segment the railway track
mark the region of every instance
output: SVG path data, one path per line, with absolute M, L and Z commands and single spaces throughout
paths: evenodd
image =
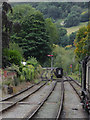
M 15 94 L 5 98 L 0 101 L 1 103 L 1 101 L 5 101 L 15 97 L 29 90 L 34 87 L 34 86 L 39 84 L 42 80 L 43 82 L 43 79 L 47 79 L 47 77 L 43 77 L 44 71 L 43 71 L 40 78 L 41 78 L 41 81 L 37 82 L 39 83 L 34 84 L 23 90 Z
M 58 114 L 57 115 L 56 120 L 60 120 L 58 119 L 60 118 L 63 107 L 64 99 L 64 81 L 62 81 L 61 86 L 61 101 L 60 99 L 61 102 L 59 106 Z
M 34 85 L 31 86 L 25 90 L 20 93 L 17 94 L 8 98 L 2 100 L 1 102 L 3 106 L 3 108 L 0 112 L 1 113 L 2 111 L 2 117 L 5 118 L 18 118 L 28 120 L 32 120 L 38 118 L 55 118 L 57 120 L 61 118 L 62 114 L 61 115 L 64 102 L 64 97 L 67 95 L 64 95 L 64 84 L 68 84 L 68 86 L 70 85 L 74 91 L 78 94 L 78 95 L 80 99 L 80 92 L 77 92 L 81 90 L 81 88 L 80 84 L 71 78 L 69 77 L 64 77 L 57 80 L 57 79 L 50 81 L 51 79 L 52 72 L 51 70 L 47 70 L 42 73 L 41 78 L 42 80 L 38 83 Z
M 88 120 L 88 115 L 84 109 L 83 111 L 82 105 L 80 99 L 81 99 L 80 95 L 78 91 L 78 88 L 80 90 L 81 89 L 80 85 L 79 85 L 75 82 L 69 78 L 67 76 L 68 81 L 64 81 L 64 89 L 65 87 L 64 100 L 63 109 L 60 120 L 71 118 L 74 119 L 87 119 Z
M 58 82 L 54 82 L 56 83 L 54 84 L 52 89 L 50 91 L 45 98 L 37 108 L 35 111 L 33 111 L 31 115 L 26 116 L 27 119 L 25 120 L 33 120 L 39 118 L 55 118 L 57 120 L 60 118 L 61 113 L 63 105 L 64 93 L 64 85 L 62 80 L 62 83 Z M 59 91 L 61 92 L 58 92 Z
M 47 94 L 48 96 L 49 94 L 53 89 L 56 83 L 57 82 L 52 82 L 51 84 L 51 81 L 49 86 L 47 82 L 47 85 L 43 86 L 43 88 L 42 88 L 33 94 L 31 94 L 33 95 L 28 98 L 22 101 L 17 101 L 19 102 L 15 105 L 12 105 L 14 106 L 10 108 L 3 112 L 3 117 L 8 118 L 14 118 L 15 116 L 13 115 L 17 114 L 17 116 L 18 117 L 22 118 L 23 117 L 21 116 L 20 115 L 20 114 L 18 116 L 18 113 L 20 113 L 22 112 L 19 110 L 22 110 L 24 106 L 24 109 L 22 113 L 24 115 L 23 118 L 26 117 L 28 113 L 28 109 L 32 114 L 32 111 L 35 111 L 37 108 L 38 107 L 43 103 L 46 98 Z M 47 90 L 46 92 L 45 94 L 45 90 Z M 38 99 L 34 99 L 35 98 L 36 98 Z M 38 98 L 37 97 L 38 94 Z
M 69 81 L 69 82 L 72 87 L 75 91 L 81 100 L 81 87 L 80 83 L 79 83 L 70 77 L 66 78 L 71 81 Z
M 57 83 L 56 81 L 52 88 L 49 92 L 44 99 L 40 104 L 32 113 L 32 114 L 29 115 L 24 118 L 28 118 L 26 119 L 29 120 L 32 118 L 33 120 L 33 117 L 43 105 L 48 98 L 51 94 L 53 90 L 54 90 Z
M 36 89 L 35 88 L 36 85 L 34 87 L 30 87 L 34 89 L 34 91 L 32 90 L 32 92 L 26 96 L 24 96 L 25 94 L 22 93 L 22 94 L 19 94 L 19 95 L 22 95 L 23 94 L 24 97 L 22 99 L 21 96 L 20 97 L 21 99 L 19 99 L 16 102 L 14 97 L 17 97 L 18 95 L 12 97 L 2 101 L 1 101 L 3 105 L 4 104 L 5 105 L 6 104 L 6 107 L 4 106 L 3 109 L 1 110 L 3 118 L 15 118 L 16 117 L 18 118 L 20 117 L 20 118 L 27 118 L 27 120 L 31 119 L 40 110 L 40 108 L 42 108 L 42 107 L 48 99 L 53 94 L 55 94 L 54 90 L 56 88 L 57 85 L 59 90 L 60 89 L 60 91 L 62 91 L 62 92 L 59 94 L 59 92 L 57 92 L 59 94 L 59 97 L 60 97 L 58 101 L 61 103 L 58 103 L 59 104 L 58 112 L 57 113 L 56 119 L 58 119 L 61 113 L 61 110 L 62 110 L 62 105 L 63 105 L 63 97 L 64 97 L 64 92 L 63 91 L 64 91 L 64 84 L 63 83 L 60 83 L 60 82 L 57 84 L 57 82 L 53 81 L 52 83 L 51 81 L 47 81 L 43 83 L 41 82 L 38 84 L 38 88 L 36 87 Z M 22 113 L 23 115 L 20 115 L 21 114 L 21 111 L 20 110 L 23 110 L 23 112 Z M 61 89 L 63 89 L 63 91 Z M 25 109 L 23 110 L 23 108 Z M 10 105 L 8 106 L 8 105 Z M 16 114 L 16 116 L 15 115 Z M 13 100 L 14 100 L 14 101 Z M 20 113 L 20 114 L 19 113 Z M 23 117 L 22 117 L 23 116 Z
M 48 82 L 43 82 L 44 77 L 42 76 L 44 72 L 41 74 L 41 78 L 42 80 L 37 83 L 32 85 L 26 89 L 22 90 L 22 91 L 17 93 L 17 94 L 11 96 L 3 99 L 3 100 L 0 101 L 0 104 L 2 104 L 2 108 L 0 110 L 0 115 L 3 111 L 4 112 L 9 109 L 16 105 L 17 103 L 26 99 L 30 96 L 36 92 L 46 84 Z
M 11 99 L 27 91 L 34 87 L 36 85 L 40 84 L 41 81 L 37 83 L 32 85 L 25 89 L 9 97 L 2 99 L 0 102 L 2 101 L 6 101 Z
M 30 96 L 36 92 L 46 84 L 47 82 L 42 83 L 44 82 L 39 82 L 39 83 L 22 92 L 19 94 L 17 94 L 13 96 L 7 98 L 2 101 L 1 102 L 3 108 L 4 109 L 0 110 L 0 113 L 4 112 L 9 109 L 16 105 L 17 103 L 26 99 Z

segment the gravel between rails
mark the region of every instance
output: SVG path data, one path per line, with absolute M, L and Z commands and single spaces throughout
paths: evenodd
M 74 87 L 79 95 L 80 97 L 81 91 L 82 88 L 73 81 L 70 81 L 70 82 Z
M 21 94 L 19 94 L 19 95 L 12 98 L 8 100 L 5 101 L 7 102 L 14 102 L 18 101 L 26 96 L 31 93 L 35 90 L 40 86 L 44 84 L 42 83 L 46 83 L 44 82 L 40 82 L 39 84 L 34 86 L 30 89 L 29 89 Z
M 65 90 L 64 103 L 64 107 L 62 113 L 61 120 L 68 118 L 69 119 L 75 118 L 78 119 L 78 118 L 83 119 L 88 118 L 88 115 L 85 110 L 84 111 L 80 102 L 80 100 L 78 96 L 75 91 L 74 91 L 72 87 L 69 83 L 70 82 L 65 82 L 64 85 Z
M 61 84 L 62 83 L 58 82 L 54 90 L 47 100 L 41 108 L 37 113 L 32 119 L 32 120 L 36 118 L 56 118 L 58 111 L 60 102 L 61 92 Z
M 2 103 L 2 109 L 0 109 L 0 111 L 5 109 L 9 107 L 17 102 L 20 102 L 18 101 L 22 100 L 27 96 L 31 94 L 35 91 L 46 82 L 43 82 L 39 83 L 39 84 L 34 86 L 29 90 L 25 91 L 24 93 L 20 94 L 19 95 L 7 100 L 8 101 L 4 101 L 0 102 L 1 105 Z
M 45 86 L 31 96 L 27 99 L 22 102 L 23 101 L 20 102 L 14 107 L 10 109 L 6 112 L 2 114 L 2 117 L 5 118 L 23 118 L 29 113 L 33 111 L 35 111 L 33 110 L 37 108 L 37 107 L 43 99 L 44 99 L 48 92 L 52 87 L 55 83 L 56 82 L 48 82 Z

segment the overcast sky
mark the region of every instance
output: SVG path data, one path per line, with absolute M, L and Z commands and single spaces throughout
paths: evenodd
M 6 0 L 9 2 L 89 2 L 89 0 Z M 1 1 L 2 1 L 3 0 L 1 0 Z

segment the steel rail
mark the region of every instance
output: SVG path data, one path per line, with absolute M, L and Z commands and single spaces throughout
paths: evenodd
M 56 86 L 57 82 L 56 81 L 54 85 L 48 94 L 45 98 L 39 105 L 36 109 L 36 111 L 35 109 L 31 115 L 24 116 L 26 117 L 22 119 L 29 120 L 34 117 L 34 116 L 39 110 L 41 108 L 48 98 L 52 93 Z
M 58 113 L 56 119 L 57 120 L 61 119 L 60 118 L 61 113 L 63 108 L 64 96 L 64 81 L 62 81 L 61 86 L 61 96 L 59 108 Z
M 69 82 L 72 87 L 75 91 L 81 100 L 81 96 L 80 95 L 72 84 L 72 83 Z
M 39 83 L 34 84 L 27 88 L 11 96 L 6 98 L 2 99 L 0 102 L 8 100 L 17 96 L 25 92 L 30 89 L 36 85 L 38 85 L 41 81 L 42 83 L 42 80 L 38 82 Z
M 80 83 L 72 78 L 73 77 L 68 77 L 73 81 L 77 84 L 77 85 L 81 87 Z
M 81 96 L 80 95 L 72 83 L 69 81 L 70 84 L 78 96 L 79 96 L 79 97 L 81 101 Z M 75 82 L 80 88 L 81 86 Z M 74 79 L 74 81 L 75 81 L 75 80 Z
M 48 82 L 43 83 L 43 84 L 38 87 L 40 88 L 38 88 L 23 98 L 17 101 L 11 105 L 6 108 L 4 108 L 4 109 L 0 111 L 0 115 L 3 111 L 4 112 L 16 105 L 17 103 L 22 101 L 26 99 L 30 96 L 36 92 L 46 84 Z
M 6 98 L 2 99 L 0 102 L 8 100 L 17 96 L 21 94 L 30 89 L 36 85 L 37 85 L 41 82 L 44 80 L 39 81 L 38 83 L 34 84 L 27 88 L 11 96 Z M 42 77 L 43 73 L 42 71 L 41 78 L 42 80 L 43 78 Z

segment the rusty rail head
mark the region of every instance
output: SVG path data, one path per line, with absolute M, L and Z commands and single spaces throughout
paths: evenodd
M 81 96 L 76 89 L 73 84 L 69 81 L 70 84 L 79 97 L 81 101 Z
M 57 116 L 56 115 L 56 120 L 59 120 L 60 118 L 61 113 L 63 108 L 64 96 L 64 81 L 62 79 L 61 86 L 61 95 L 60 104 Z
M 5 101 L 15 97 L 21 94 L 30 89 L 36 85 L 37 85 L 43 80 L 39 81 L 38 83 L 34 84 L 27 88 L 11 96 L 6 98 L 2 99 L 0 102 L 3 101 Z
M 0 115 L 3 111 L 4 112 L 13 107 L 19 102 L 20 102 L 26 99 L 30 96 L 36 92 L 48 82 L 43 83 L 43 84 L 38 87 L 40 88 L 38 88 L 23 98 L 15 102 L 11 105 L 9 107 L 5 108 L 4 109 L 0 111 Z
M 73 81 L 77 84 L 77 85 L 81 87 L 80 83 L 72 78 L 73 77 L 68 77 Z
M 33 118 L 34 116 L 43 105 L 51 94 L 55 88 L 55 87 L 57 83 L 56 81 L 54 85 L 48 94 L 45 98 L 36 109 L 37 110 L 33 111 L 34 112 L 30 115 L 28 115 L 23 119 L 27 120 L 29 120 Z M 25 118 L 26 118 L 27 119 L 25 119 Z
M 79 96 L 79 97 L 81 101 L 81 96 L 76 89 L 73 84 L 69 81 L 70 84 L 78 96 Z M 70 81 L 72 81 L 80 87 L 82 86 L 77 82 L 77 81 L 70 77 L 67 77 L 72 80 Z

